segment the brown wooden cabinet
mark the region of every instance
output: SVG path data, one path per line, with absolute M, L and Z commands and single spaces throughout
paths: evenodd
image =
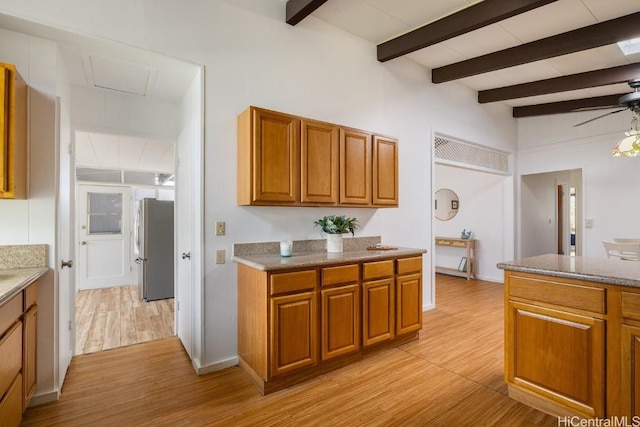
M 410 273 L 399 276 L 400 290 L 396 290 L 396 260 L 392 258 L 380 261 L 329 265 L 313 268 L 285 270 L 270 272 L 258 270 L 244 264 L 238 264 L 238 350 L 240 366 L 247 372 L 264 394 L 275 391 L 359 359 L 363 348 L 382 343 L 403 343 L 415 338 L 421 326 L 422 312 L 421 290 L 415 288 L 421 284 L 421 255 L 398 259 L 399 272 Z M 403 328 L 396 333 L 395 327 L 397 310 Z M 401 301 L 396 310 L 396 291 Z
M 36 318 L 37 308 L 38 283 L 34 282 L 9 300 L 0 307 L 0 426 L 18 426 L 37 385 L 36 366 L 36 358 L 37 322 Z
M 251 106 L 239 115 L 237 121 L 238 149 L 238 178 L 237 201 L 241 205 L 319 206 L 323 205 L 361 207 L 398 207 L 398 153 L 397 140 L 363 131 Z
M 23 199 L 27 197 L 27 87 L 25 82 L 17 71 L 15 65 L 0 63 L 0 95 L 2 99 L 0 114 L 0 198 L 9 199 Z
M 422 328 L 422 257 L 411 257 L 413 258 L 398 259 L 396 269 L 397 273 L 396 282 L 396 334 L 400 335 L 416 331 Z
M 341 128 L 340 131 L 340 203 L 346 205 L 357 205 L 368 206 L 372 204 L 371 193 L 371 134 L 366 132 L 353 129 Z
M 391 340 L 395 337 L 395 295 L 394 264 L 393 260 L 363 263 L 363 281 L 362 285 L 363 299 L 362 304 L 363 320 L 362 324 L 363 336 L 363 346 L 368 346 Z
M 299 156 L 300 142 L 300 121 L 297 117 L 272 111 L 251 107 L 242 113 L 238 118 L 238 204 L 292 204 L 299 201 L 300 183 L 300 160 Z
M 384 206 L 399 206 L 398 169 L 398 157 L 397 140 L 392 138 L 375 135 L 373 137 L 372 164 L 372 201 L 373 205 Z
M 360 347 L 360 303 L 359 264 L 351 264 L 350 265 L 322 268 L 321 311 L 321 359 L 325 361 L 337 357 L 357 352 Z
M 338 126 L 328 123 L 304 119 L 300 122 L 302 127 L 301 138 L 301 203 L 319 203 L 332 205 L 338 203 L 339 181 L 339 135 Z
M 508 383 L 510 396 L 555 415 L 576 414 L 586 417 L 605 417 L 606 413 L 606 293 L 604 289 L 585 285 L 577 281 L 513 272 L 505 272 L 505 379 Z

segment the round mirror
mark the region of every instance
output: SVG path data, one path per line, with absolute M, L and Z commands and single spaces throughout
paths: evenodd
M 444 221 L 450 220 L 452 218 L 457 214 L 459 206 L 459 200 L 457 194 L 453 191 L 449 189 L 441 189 L 435 192 L 435 215 L 437 219 Z

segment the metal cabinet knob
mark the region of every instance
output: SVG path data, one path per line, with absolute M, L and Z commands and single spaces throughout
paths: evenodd
M 190 259 L 191 255 L 190 252 L 186 252 L 188 253 L 182 253 L 182 259 Z
M 69 261 L 61 260 L 61 268 L 66 268 L 64 267 L 72 268 L 73 266 L 73 260 L 67 260 Z

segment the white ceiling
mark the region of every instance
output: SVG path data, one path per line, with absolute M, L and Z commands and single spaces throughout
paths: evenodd
M 640 0 L 559 0 L 544 6 L 406 55 L 428 69 L 432 69 L 590 25 L 640 11 Z M 479 2 L 470 0 L 329 0 L 311 15 L 374 43 L 378 44 Z M 476 91 L 562 76 L 587 71 L 640 62 L 640 54 L 625 57 L 616 44 L 456 80 Z M 518 106 L 629 92 L 628 84 L 619 84 L 568 92 L 504 101 L 509 106 Z
M 105 169 L 115 169 L 170 173 L 174 173 L 175 155 L 175 144 L 170 141 L 162 141 L 146 138 L 76 131 L 76 166 Z

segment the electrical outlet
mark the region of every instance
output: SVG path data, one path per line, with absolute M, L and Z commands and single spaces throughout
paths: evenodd
M 225 222 L 221 221 L 216 221 L 215 224 L 215 235 L 218 236 L 224 236 L 225 234 Z
M 225 262 L 226 255 L 226 251 L 223 249 L 219 249 L 221 250 L 216 250 L 216 264 L 224 264 Z

